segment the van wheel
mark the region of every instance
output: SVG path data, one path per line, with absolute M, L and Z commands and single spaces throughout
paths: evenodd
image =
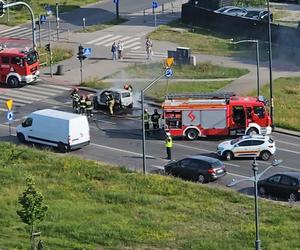
M 19 142 L 24 143 L 26 141 L 24 135 L 21 133 L 17 133 L 17 137 L 19 141 Z
M 223 158 L 226 160 L 228 160 L 228 161 L 233 159 L 233 153 L 229 151 L 225 151 L 223 154 Z
M 261 154 L 261 159 L 264 161 L 268 161 L 269 160 L 271 155 L 270 152 L 266 151 L 263 151 Z
M 188 129 L 186 132 L 186 138 L 190 140 L 196 140 L 198 138 L 198 134 L 199 134 L 197 130 L 195 129 Z
M 64 153 L 67 151 L 65 144 L 61 142 L 59 142 L 57 147 L 59 152 Z
M 128 104 L 128 108 L 131 109 L 133 108 L 133 104 L 132 102 L 129 106 Z
M 259 134 L 259 131 L 255 128 L 251 128 L 247 131 L 247 135 L 254 135 Z
M 8 78 L 7 83 L 10 87 L 16 88 L 21 86 L 19 81 L 17 77 L 13 76 L 12 76 Z

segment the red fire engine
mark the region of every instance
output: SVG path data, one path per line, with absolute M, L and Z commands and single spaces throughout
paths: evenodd
M 226 136 L 231 135 L 250 134 L 254 133 L 261 134 L 270 134 L 272 130 L 271 125 L 271 119 L 266 108 L 267 102 L 265 98 L 261 96 L 256 98 L 254 97 L 245 97 L 237 96 L 233 93 L 222 93 L 218 94 L 169 94 L 162 105 L 164 118 L 163 122 L 165 131 L 170 132 L 172 136 L 184 136 L 190 140 L 194 140 L 201 136 L 212 136 L 221 135 Z
M 25 84 L 33 82 L 37 80 L 39 76 L 39 62 L 38 53 L 34 50 L 14 48 L 4 48 L 0 46 L 0 82 L 6 84 L 11 87 L 19 87 Z

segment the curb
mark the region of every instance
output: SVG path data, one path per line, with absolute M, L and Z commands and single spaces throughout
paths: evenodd
M 276 128 L 275 127 L 274 132 L 287 135 L 298 137 L 300 137 L 300 132 L 296 131 L 289 130 L 280 128 Z

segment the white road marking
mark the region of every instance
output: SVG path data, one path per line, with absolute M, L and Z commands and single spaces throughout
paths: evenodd
M 111 147 L 98 144 L 92 143 L 90 143 L 90 145 L 106 149 L 110 150 L 115 151 L 121 152 L 133 155 L 141 156 L 142 158 L 143 154 L 130 151 L 116 148 L 115 147 Z M 161 159 L 150 155 L 146 155 L 147 158 L 154 159 Z
M 16 32 L 16 30 L 12 30 L 8 32 L 1 32 L 2 34 L 2 36 L 8 36 L 8 34 Z M 19 31 L 27 29 L 28 28 L 20 28 Z
M 86 42 L 85 44 L 92 44 L 99 41 L 103 40 L 114 35 L 110 34 L 109 34 L 104 36 L 103 36 L 99 38 Z
M 14 30 L 20 28 L 19 26 L 16 26 L 14 27 L 0 31 L 0 34 L 5 33 L 9 31 Z
M 236 174 L 229 172 L 227 172 L 228 175 L 232 175 L 238 177 L 245 178 L 249 178 L 249 176 L 247 176 Z
M 124 49 L 128 49 L 137 45 L 140 45 L 142 43 L 140 42 L 134 42 L 134 43 L 124 46 Z
M 300 152 L 287 149 L 282 148 L 278 148 L 277 146 L 277 150 L 279 150 L 292 153 L 300 155 Z
M 276 140 L 276 144 L 277 142 L 290 145 L 295 146 L 300 146 L 299 144 L 289 142 L 278 140 Z
M 122 37 L 118 40 L 121 40 L 124 44 L 124 41 L 129 39 L 132 37 L 130 36 L 124 36 L 126 37 Z M 111 43 L 107 44 L 103 45 L 106 47 L 112 46 L 111 45 Z
M 131 48 L 131 50 L 137 50 L 141 48 L 141 46 L 138 46 Z
M 114 41 L 119 39 L 119 38 L 123 36 L 118 35 L 116 36 L 114 36 L 103 41 L 95 43 L 94 45 L 104 45 L 105 47 L 106 44 L 111 45 L 110 43 Z
M 124 41 L 124 48 L 125 46 L 126 45 L 130 43 L 141 39 L 140 37 L 136 37 L 134 38 L 133 38 L 129 40 L 128 39 L 125 43 Z
M 291 170 L 295 171 L 299 171 L 300 169 L 295 168 L 291 167 L 290 167 L 283 165 L 280 164 L 279 166 L 278 164 L 277 168 L 285 168 Z M 259 161 L 259 164 L 262 164 L 270 166 L 271 164 L 272 163 L 261 161 Z M 274 167 L 275 170 L 276 168 L 276 167 Z

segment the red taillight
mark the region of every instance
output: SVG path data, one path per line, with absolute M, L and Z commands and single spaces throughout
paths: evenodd
M 211 174 L 215 173 L 215 170 L 213 168 L 209 168 L 211 169 L 208 169 L 208 173 Z
M 300 187 L 298 190 L 298 193 L 300 193 Z

